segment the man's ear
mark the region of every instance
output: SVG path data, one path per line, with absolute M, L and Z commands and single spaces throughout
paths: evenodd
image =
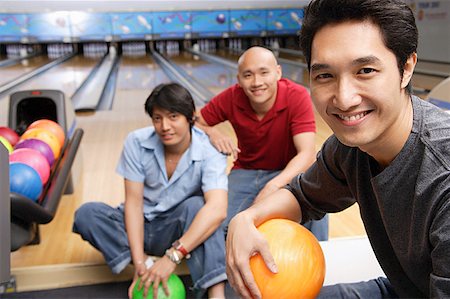
M 417 61 L 417 53 L 414 53 L 410 55 L 410 56 L 407 60 L 404 66 L 404 69 L 401 84 L 401 88 L 404 89 L 408 85 L 411 80 Z
M 195 110 L 189 122 L 190 124 L 194 125 L 197 119 L 197 115 Z M 199 111 L 198 113 L 200 113 Z
M 280 80 L 282 77 L 282 69 L 281 65 L 277 65 L 277 80 Z

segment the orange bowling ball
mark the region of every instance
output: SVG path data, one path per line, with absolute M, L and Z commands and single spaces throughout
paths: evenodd
M 38 139 L 43 141 L 49 145 L 53 153 L 55 160 L 58 158 L 61 150 L 61 146 L 59 142 L 57 137 L 51 132 L 43 128 L 32 128 L 27 130 L 21 135 L 21 140 L 24 140 L 32 138 Z
M 56 136 L 61 147 L 63 147 L 65 140 L 65 134 L 63 129 L 57 122 L 47 119 L 41 119 L 35 121 L 28 126 L 27 131 L 28 129 L 37 128 L 42 128 L 48 130 L 54 134 Z
M 278 273 L 274 274 L 267 268 L 262 257 L 258 254 L 254 256 L 250 259 L 250 267 L 263 299 L 276 298 L 292 299 L 301 298 L 315 298 L 319 293 L 323 284 L 325 275 L 325 259 L 320 244 L 312 233 L 301 225 L 295 222 L 284 219 L 272 219 L 265 222 L 258 227 L 259 232 L 261 232 L 269 244 L 270 251 L 274 259 L 278 269 Z

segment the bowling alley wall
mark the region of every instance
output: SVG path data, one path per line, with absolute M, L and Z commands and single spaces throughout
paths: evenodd
M 65 42 L 69 43 L 89 41 L 104 41 L 108 42 L 117 41 L 143 40 L 180 39 L 209 38 L 224 38 L 246 36 L 258 36 L 296 34 L 300 29 L 303 16 L 303 9 L 299 7 L 282 9 L 277 8 L 269 9 L 247 9 L 195 10 L 166 11 L 114 12 L 59 11 L 44 13 L 0 13 L 0 42 L 7 43 L 34 43 Z
M 442 0 L 438 1 L 434 0 L 422 1 L 414 0 L 408 0 L 409 3 L 416 17 L 416 22 L 419 32 L 419 45 L 418 49 L 419 59 L 430 60 L 440 62 L 450 63 L 450 0 Z

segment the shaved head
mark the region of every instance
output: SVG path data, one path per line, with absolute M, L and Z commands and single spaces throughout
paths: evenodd
M 239 58 L 238 61 L 238 67 L 240 67 L 244 62 L 247 58 L 251 58 L 258 57 L 265 58 L 269 61 L 272 60 L 274 66 L 278 65 L 277 59 L 272 51 L 264 47 L 258 46 L 253 46 L 245 51 Z

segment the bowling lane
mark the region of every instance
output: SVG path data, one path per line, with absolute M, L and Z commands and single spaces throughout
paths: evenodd
M 287 59 L 293 61 L 302 63 L 306 63 L 306 62 L 303 56 L 296 55 L 288 53 L 282 52 L 280 51 L 278 55 L 278 57 L 285 59 Z
M 281 67 L 282 65 L 283 76 L 308 88 L 309 88 L 309 73 L 306 67 L 298 66 L 286 63 L 280 62 Z M 288 60 L 299 63 L 305 63 L 304 57 L 301 57 L 287 53 L 282 53 L 280 52 L 278 56 L 279 58 Z
M 280 64 L 282 68 L 283 77 L 287 78 L 291 80 L 308 88 L 309 88 L 309 74 L 307 69 L 297 66 L 289 64 L 284 63 L 280 63 Z
M 240 55 L 238 50 L 233 50 L 226 48 L 221 48 L 223 49 L 219 49 L 214 52 L 212 52 L 209 54 L 220 56 L 218 57 L 229 60 L 234 63 L 237 63 L 238 59 Z
M 70 97 L 86 78 L 98 61 L 98 58 L 90 58 L 78 55 L 32 78 L 9 91 L 9 93 L 20 90 L 37 89 L 57 89 L 63 91 L 66 97 Z
M 306 67 L 304 68 L 290 64 L 280 63 L 282 66 L 284 76 L 294 81 L 307 87 L 309 87 L 309 75 L 308 71 Z M 280 52 L 278 56 L 280 58 L 304 64 L 306 63 L 304 57 L 282 52 Z
M 52 61 L 46 56 L 36 56 L 31 58 L 22 60 L 19 63 L 12 65 L 0 67 L 0 71 L 2 75 L 0 77 L 0 86 L 5 84 L 10 81 L 15 79 L 37 68 Z
M 90 58 L 78 55 L 61 64 L 53 67 L 48 70 L 13 88 L 0 98 L 0 111 L 6 111 L 0 114 L 0 125 L 7 125 L 7 120 L 9 100 L 9 95 L 14 92 L 22 90 L 41 89 L 55 89 L 60 90 L 64 93 L 66 97 L 70 98 L 75 91 L 82 83 L 96 64 L 99 58 Z
M 164 56 L 183 69 L 188 75 L 193 77 L 214 94 L 217 94 L 236 82 L 236 71 L 222 65 L 223 64 L 209 62 L 187 52 L 182 52 L 178 55 L 166 55 Z
M 113 106 L 113 110 L 118 111 L 131 110 L 129 109 L 143 111 L 143 105 L 146 99 L 154 87 L 162 83 L 170 82 L 170 80 L 164 72 L 152 58 L 148 55 L 139 57 L 127 56 L 122 56 L 118 73 L 118 77 Z M 131 102 L 130 99 L 136 99 Z

